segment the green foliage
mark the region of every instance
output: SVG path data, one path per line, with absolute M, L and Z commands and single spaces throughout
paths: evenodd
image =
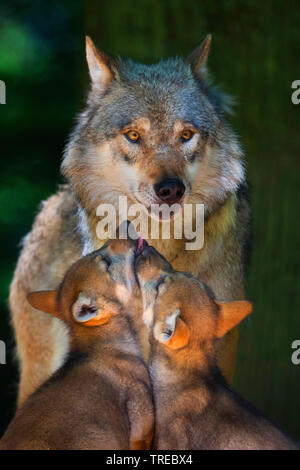
M 32 31 L 20 22 L 8 21 L 2 25 L 0 32 L 0 53 L 1 57 L 0 68 L 0 74 L 5 74 L 14 78 L 23 80 L 29 77 L 31 81 L 38 80 L 41 73 L 46 72 L 51 58 L 51 54 L 48 48 L 42 43 L 35 38 Z

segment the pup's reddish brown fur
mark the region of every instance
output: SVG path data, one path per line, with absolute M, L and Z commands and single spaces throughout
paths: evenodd
M 294 449 L 299 448 L 296 443 L 230 389 L 221 374 L 216 361 L 216 350 L 217 342 L 251 312 L 252 306 L 248 301 L 237 301 L 225 303 L 216 302 L 210 290 L 204 285 L 190 275 L 176 271 L 151 247 L 147 247 L 137 261 L 137 273 L 142 292 L 144 305 L 144 320 L 151 332 L 151 345 L 150 370 L 153 386 L 156 419 L 154 448 L 179 450 L 206 449 L 222 450 L 231 449 Z
M 70 268 L 58 290 L 33 293 L 29 295 L 29 302 L 35 308 L 45 311 L 63 321 L 69 328 L 71 340 L 71 352 L 66 362 L 53 376 L 25 401 L 8 428 L 0 444 L 0 449 L 148 449 L 151 443 L 153 431 L 153 408 L 149 376 L 131 330 L 131 308 L 128 303 L 134 283 L 132 267 L 136 241 L 110 241 L 106 246 L 78 261 Z

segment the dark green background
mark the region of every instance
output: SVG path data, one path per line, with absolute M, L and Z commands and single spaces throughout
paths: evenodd
M 299 64 L 300 36 L 299 30 L 300 14 L 296 1 L 250 1 L 126 0 L 84 1 L 20 1 L 8 1 L 0 10 L 0 78 L 7 83 L 7 105 L 0 105 L 1 152 L 0 217 L 0 245 L 2 249 L 0 272 L 0 337 L 8 346 L 7 365 L 0 365 L 0 432 L 4 429 L 13 412 L 17 382 L 16 365 L 13 358 L 14 345 L 7 307 L 8 288 L 18 253 L 18 242 L 29 230 L 40 201 L 54 192 L 59 180 L 59 163 L 75 115 L 83 106 L 88 77 L 84 56 L 84 36 L 87 32 L 109 54 L 125 56 L 148 63 L 170 55 L 186 55 L 210 32 L 214 35 L 209 65 L 216 82 L 237 98 L 236 114 L 230 120 L 241 137 L 247 158 L 249 179 L 253 187 L 253 254 L 247 281 L 247 297 L 255 303 L 254 315 L 242 324 L 235 386 L 238 390 L 294 435 L 300 437 L 300 367 L 291 363 L 291 341 L 300 339 L 299 238 L 299 108 L 291 103 L 291 82 L 300 78 Z

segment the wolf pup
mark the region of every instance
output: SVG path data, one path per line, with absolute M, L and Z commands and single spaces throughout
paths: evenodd
M 144 308 L 143 317 L 152 334 L 151 345 L 150 373 L 153 384 L 156 422 L 154 448 L 161 449 L 189 450 L 194 449 L 296 449 L 298 445 L 230 389 L 218 369 L 215 356 L 216 342 L 251 312 L 252 306 L 248 301 L 216 302 L 208 288 L 189 274 L 174 271 L 168 262 L 160 256 L 154 248 L 148 246 L 137 259 L 136 270 L 143 298 Z
M 226 101 L 208 83 L 206 64 L 211 39 L 208 35 L 204 42 L 186 59 L 169 59 L 147 66 L 127 60 L 113 59 L 96 49 L 91 39 L 87 38 L 86 51 L 92 87 L 86 105 L 70 138 L 62 164 L 62 172 L 68 183 L 44 203 L 34 223 L 31 233 L 25 238 L 22 252 L 16 268 L 10 291 L 10 305 L 20 364 L 19 404 L 59 367 L 68 348 L 68 338 L 61 323 L 34 310 L 25 300 L 30 291 L 56 288 L 66 269 L 81 256 L 100 248 L 105 241 L 97 238 L 96 227 L 99 221 L 95 211 L 99 205 L 109 203 L 113 205 L 118 216 L 120 196 L 127 197 L 128 209 L 134 203 L 141 203 L 149 212 L 152 205 L 205 204 L 205 233 L 203 249 L 196 251 L 185 251 L 186 240 L 173 238 L 152 240 L 152 244 L 179 270 L 188 271 L 212 287 L 218 299 L 230 300 L 243 298 L 243 282 L 246 245 L 249 221 L 249 209 L 246 195 L 245 176 L 242 151 L 236 137 L 225 120 Z M 225 337 L 220 345 L 220 365 L 225 375 L 230 379 L 234 369 L 237 334 L 235 330 Z
M 65 364 L 44 384 L 35 393 L 30 396 L 19 410 L 0 442 L 0 449 L 149 449 L 153 433 L 153 404 L 149 376 L 131 330 L 131 318 L 127 316 L 130 306 L 125 305 L 135 281 L 132 266 L 137 242 L 129 241 L 110 241 L 101 249 L 79 260 L 68 271 L 61 285 L 57 291 L 36 292 L 29 294 L 28 299 L 32 306 L 57 317 L 69 326 L 71 341 L 71 353 Z

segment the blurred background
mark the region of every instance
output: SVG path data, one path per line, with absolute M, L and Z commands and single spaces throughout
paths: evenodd
M 14 344 L 7 306 L 8 289 L 18 255 L 20 239 L 29 231 L 40 201 L 53 193 L 61 180 L 59 169 L 62 153 L 77 112 L 82 109 L 88 85 L 88 75 L 84 54 L 84 35 L 89 34 L 100 48 L 112 55 L 128 56 L 135 60 L 150 63 L 163 57 L 188 54 L 210 31 L 213 35 L 209 66 L 216 83 L 237 98 L 236 114 L 229 120 L 239 134 L 247 157 L 248 177 L 253 189 L 253 253 L 246 284 L 247 297 L 254 302 L 254 314 L 241 325 L 238 361 L 234 385 L 236 389 L 292 434 L 300 439 L 300 367 L 291 363 L 291 343 L 300 337 L 300 303 L 299 176 L 300 172 L 299 143 L 300 106 L 291 103 L 291 82 L 300 78 L 299 61 L 300 39 L 300 10 L 295 0 L 271 1 L 200 0 L 139 0 L 65 1 L 11 0 L 0 6 L 0 79 L 6 82 L 7 104 L 0 106 L 1 155 L 0 162 L 0 240 L 1 252 L 0 277 L 0 337 L 7 345 L 7 365 L 0 365 L 0 436 L 14 413 L 17 384 L 17 366 L 14 356 Z

